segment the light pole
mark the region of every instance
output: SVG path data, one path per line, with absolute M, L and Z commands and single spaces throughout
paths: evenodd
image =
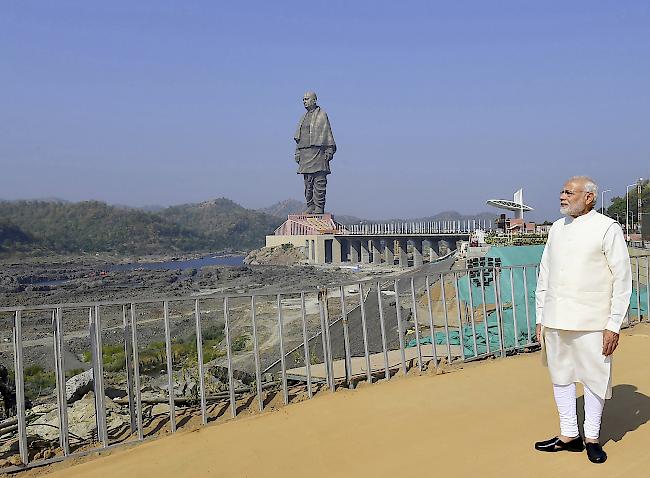
M 629 241 L 629 192 L 629 188 L 632 187 L 636 187 L 636 184 L 633 184 L 626 186 L 626 241 L 630 242 Z
M 642 194 L 643 178 L 639 178 L 637 182 L 637 224 L 639 232 L 642 234 L 641 229 L 642 231 Z
M 601 214 L 604 214 L 604 195 L 606 192 L 610 192 L 612 191 L 608 189 L 601 192 Z

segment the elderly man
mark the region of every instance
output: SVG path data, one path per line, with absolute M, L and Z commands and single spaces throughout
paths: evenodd
M 568 180 L 560 193 L 560 211 L 565 217 L 555 222 L 551 228 L 541 261 L 536 294 L 536 323 L 537 339 L 541 343 L 551 379 L 560 422 L 560 433 L 557 437 L 535 443 L 536 450 L 551 452 L 563 450 L 581 452 L 586 448 L 589 460 L 595 463 L 603 463 L 607 457 L 598 441 L 604 401 L 611 397 L 612 355 L 618 344 L 620 327 L 628 308 L 632 285 L 628 251 L 620 226 L 613 220 L 593 210 L 597 196 L 597 185 L 589 177 L 579 176 Z M 576 382 L 583 383 L 585 412 L 584 431 L 584 443 L 579 433 L 576 414 Z
M 331 173 L 329 164 L 336 150 L 336 146 L 327 114 L 316 103 L 317 99 L 316 92 L 306 92 L 303 98 L 303 104 L 307 111 L 301 118 L 294 138 L 297 144 L 295 155 L 295 160 L 299 165 L 297 173 L 303 174 L 307 207 L 306 214 L 324 214 L 327 180 L 327 175 Z

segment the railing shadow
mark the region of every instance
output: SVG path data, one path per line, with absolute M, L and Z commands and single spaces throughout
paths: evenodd
M 605 444 L 610 441 L 619 442 L 627 433 L 637 429 L 650 421 L 650 397 L 638 391 L 636 386 L 629 384 L 621 384 L 613 387 L 612 392 L 612 398 L 606 401 L 601 426 L 600 440 L 601 444 Z M 578 417 L 579 424 L 584 423 L 584 397 L 580 396 L 577 403 Z

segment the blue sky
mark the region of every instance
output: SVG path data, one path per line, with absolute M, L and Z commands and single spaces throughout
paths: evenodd
M 225 196 L 247 207 L 263 207 L 286 198 L 302 198 L 302 178 L 295 173 L 293 133 L 302 110 L 302 93 L 313 88 L 329 115 L 338 147 L 329 178 L 327 210 L 366 217 L 416 217 L 452 209 L 467 213 L 489 210 L 486 198 L 510 198 L 515 189 L 524 187 L 525 201 L 535 209 L 532 219 L 557 218 L 558 193 L 566 176 L 589 173 L 605 188 L 621 196 L 636 178 L 650 176 L 650 3 L 642 1 L 381 2 L 349 1 L 307 2 L 15 1 L 0 5 L 0 199 L 58 197 L 70 200 L 94 199 L 132 205 L 188 203 Z

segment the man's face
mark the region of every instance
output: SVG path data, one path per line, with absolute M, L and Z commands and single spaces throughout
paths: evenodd
M 584 191 L 584 181 L 569 181 L 564 184 L 564 186 L 560 194 L 560 214 L 567 215 L 574 217 L 584 214 L 589 211 L 594 201 L 594 197 L 593 193 Z
M 306 109 L 310 109 L 314 107 L 316 104 L 316 98 L 312 95 L 305 94 L 303 98 L 303 104 Z

